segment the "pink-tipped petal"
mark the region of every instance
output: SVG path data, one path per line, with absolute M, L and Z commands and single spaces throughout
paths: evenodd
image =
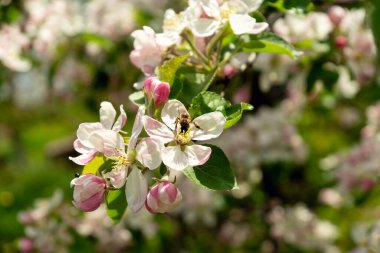
M 100 130 L 104 128 L 102 124 L 98 122 L 96 123 L 83 123 L 79 125 L 77 132 L 77 136 L 79 140 L 80 140 L 82 145 L 89 147 L 93 147 L 88 141 L 89 138 L 91 134 L 92 134 L 96 131 Z
M 113 131 L 119 131 L 123 128 L 127 121 L 127 116 L 123 108 L 123 105 L 120 105 L 120 114 L 117 120 L 114 124 L 112 128 Z
M 95 150 L 92 150 L 94 151 L 84 154 L 80 155 L 76 157 L 69 157 L 70 160 L 79 165 L 85 165 L 92 161 L 96 156 L 99 153 Z
M 162 141 L 163 143 L 167 143 L 174 140 L 174 135 L 173 133 L 167 126 L 160 122 L 148 116 L 143 116 L 143 123 L 145 130 L 148 134 L 150 136 L 157 139 Z
M 211 148 L 206 146 L 198 145 L 192 145 L 186 147 L 186 152 L 188 157 L 189 165 L 191 166 L 195 166 L 202 165 L 207 162 L 210 157 L 211 153 Z

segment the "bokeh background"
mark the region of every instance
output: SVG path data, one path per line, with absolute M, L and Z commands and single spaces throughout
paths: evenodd
M 78 125 L 83 122 L 97 122 L 100 101 L 108 100 L 116 107 L 122 103 L 128 112 L 130 125 L 137 107 L 127 99 L 135 82 L 143 80 L 143 75 L 128 59 L 133 46 L 132 31 L 148 25 L 160 31 L 165 10 L 169 8 L 180 11 L 186 7 L 187 1 L 161 0 L 69 0 L 0 0 L 0 252 L 227 252 L 336 253 L 340 252 L 371 253 L 380 252 L 380 187 L 378 183 L 380 172 L 380 82 L 376 44 L 380 38 L 380 6 L 378 1 L 341 0 L 337 1 L 265 1 L 260 9 L 270 25 L 270 30 L 286 39 L 305 53 L 295 60 L 279 55 L 253 54 L 248 59 L 231 61 L 218 75 L 216 84 L 228 88 L 225 96 L 235 102 L 245 101 L 254 105 L 255 109 L 244 116 L 241 123 L 226 131 L 214 144 L 221 146 L 231 160 L 240 189 L 229 192 L 215 192 L 197 187 L 179 175 L 179 185 L 184 199 L 176 212 L 165 215 L 152 215 L 143 211 L 138 216 L 128 212 L 120 224 L 114 226 L 103 209 L 87 214 L 81 213 L 71 204 L 72 194 L 69 183 L 80 168 L 67 159 L 69 155 L 75 155 L 72 145 Z

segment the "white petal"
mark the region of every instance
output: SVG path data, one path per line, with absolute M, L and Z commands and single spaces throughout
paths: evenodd
M 143 206 L 145 202 L 148 190 L 148 186 L 146 178 L 142 175 L 141 171 L 135 167 L 133 167 L 131 172 L 129 176 L 128 177 L 125 190 L 126 192 L 126 197 L 129 208 L 134 212 L 138 212 Z
M 91 148 L 92 147 L 93 147 L 89 142 L 88 140 L 91 134 L 101 129 L 104 129 L 103 125 L 100 123 L 83 123 L 79 125 L 77 132 L 77 136 L 81 143 L 81 144 Z
M 215 138 L 219 136 L 223 131 L 226 120 L 224 116 L 221 112 L 212 112 L 200 116 L 194 119 L 193 121 L 199 128 L 192 127 L 191 132 L 192 136 L 193 136 L 192 140 L 207 140 Z
M 136 146 L 137 156 L 136 154 L 136 159 L 146 167 L 147 167 L 151 170 L 156 169 L 161 163 L 162 162 L 161 157 L 161 152 L 163 148 L 164 150 L 164 145 L 161 141 L 153 139 L 154 138 L 144 138 L 144 139 L 140 141 L 138 145 Z
M 76 139 L 73 144 L 74 149 L 79 153 L 84 154 L 91 152 L 93 149 L 93 147 L 88 147 L 82 143 L 79 139 Z
M 114 157 L 119 155 L 119 154 L 124 152 L 124 145 L 125 147 L 124 141 L 121 135 L 114 131 L 110 130 L 100 130 L 95 132 L 90 136 L 89 140 L 90 142 L 95 148 L 98 152 L 101 152 L 106 156 L 110 158 Z
M 186 151 L 185 151 L 188 157 L 189 165 L 191 166 L 195 166 L 202 165 L 207 162 L 211 154 L 211 148 L 206 146 L 198 145 L 192 145 L 186 147 Z
M 259 22 L 257 23 L 256 23 L 252 30 L 251 29 L 250 34 L 257 34 L 263 32 L 265 30 L 269 27 L 268 23 L 264 22 Z
M 143 123 L 145 130 L 148 134 L 148 135 L 152 137 L 160 140 L 164 143 L 167 143 L 174 140 L 174 135 L 173 133 L 167 126 L 160 122 L 148 116 L 143 116 Z
M 241 15 L 243 14 L 231 14 L 229 17 L 230 24 L 233 31 L 235 35 L 248 34 L 257 34 L 264 31 L 264 30 L 268 28 L 268 24 L 264 22 L 258 23 L 256 23 L 256 19 L 251 17 L 247 14 Z
M 194 36 L 199 37 L 207 37 L 213 35 L 219 27 L 220 23 L 219 21 L 211 19 L 205 18 L 201 18 L 197 20 L 190 25 L 190 28 L 194 35 Z
M 170 129 L 174 130 L 175 128 L 175 123 L 177 118 L 181 113 L 188 114 L 188 112 L 185 107 L 180 101 L 176 100 L 169 100 L 165 105 L 162 110 L 161 115 L 162 120 Z
M 100 112 L 100 121 L 105 128 L 110 130 L 114 122 L 116 115 L 116 111 L 110 102 L 107 102 L 105 101 L 100 104 L 101 105 Z
M 169 146 L 163 149 L 162 152 L 162 157 L 163 163 L 169 167 L 170 168 L 174 170 L 182 171 L 183 170 L 187 167 L 189 166 L 188 158 L 186 154 L 186 153 L 181 150 L 181 146 L 177 145 L 179 146 Z
M 127 116 L 123 108 L 123 105 L 120 105 L 120 114 L 117 120 L 114 125 L 113 124 L 112 130 L 116 131 L 120 131 L 124 126 L 125 125 L 127 120 Z
M 142 130 L 143 125 L 142 120 L 142 116 L 143 116 L 145 112 L 145 108 L 144 106 L 140 106 L 136 115 L 131 135 L 128 146 L 127 153 L 128 154 L 135 148 L 138 136 L 139 136 Z
M 79 165 L 85 165 L 92 161 L 96 156 L 98 152 L 95 150 L 92 151 L 94 152 L 91 152 L 77 156 L 78 157 L 69 157 L 70 160 Z

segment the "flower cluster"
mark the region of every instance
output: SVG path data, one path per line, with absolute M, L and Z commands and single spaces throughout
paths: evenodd
M 214 47 L 229 25 L 234 35 L 253 34 L 259 34 L 268 28 L 267 22 L 258 22 L 248 14 L 260 8 L 262 0 L 230 0 L 226 1 L 208 0 L 189 0 L 188 6 L 184 11 L 177 13 L 171 9 L 166 10 L 163 23 L 162 33 L 157 33 L 151 28 L 146 26 L 141 30 L 137 30 L 132 33 L 134 40 L 134 49 L 130 55 L 131 62 L 142 70 L 148 76 L 154 74 L 155 68 L 165 59 L 167 55 L 174 54 L 176 50 L 171 47 L 176 46 L 180 49 L 184 43 L 192 49 L 188 53 L 195 53 L 194 57 L 199 59 L 195 59 L 194 63 L 199 63 L 199 60 L 209 66 Z
M 147 170 L 156 170 L 163 161 L 169 173 L 170 170 L 182 171 L 187 168 L 202 165 L 207 162 L 211 154 L 211 147 L 195 144 L 195 141 L 212 139 L 217 137 L 222 133 L 226 120 L 221 112 L 213 112 L 191 119 L 189 113 L 181 102 L 177 100 L 171 100 L 167 101 L 170 88 L 167 83 L 161 82 L 157 79 L 148 78 L 144 85 L 147 101 L 153 101 L 157 107 L 166 101 L 162 108 L 161 117 L 163 123 L 145 114 L 145 107 L 141 106 L 138 110 L 130 137 L 122 137 L 126 133 L 121 130 L 126 123 L 128 117 L 120 105 L 120 114 L 115 122 L 116 111 L 110 102 L 102 102 L 100 110 L 100 122 L 80 124 L 77 133 L 77 138 L 74 142 L 74 148 L 81 155 L 69 158 L 78 165 L 87 165 L 100 155 L 113 162 L 112 170 L 101 171 L 99 176 L 89 173 L 81 175 L 72 180 L 71 184 L 74 188 L 74 204 L 83 211 L 94 211 L 99 207 L 107 191 L 119 189 L 125 186 L 126 199 L 132 211 L 137 212 L 145 205 L 148 210 L 153 213 L 161 213 L 169 211 L 175 207 L 181 199 L 181 193 L 171 182 L 163 180 L 157 180 L 157 184 L 148 192 Z M 139 138 L 143 128 L 150 137 Z

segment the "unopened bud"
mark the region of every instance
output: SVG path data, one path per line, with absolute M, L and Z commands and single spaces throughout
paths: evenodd
M 333 6 L 329 9 L 328 14 L 328 15 L 332 23 L 337 26 L 341 23 L 346 14 L 346 10 L 343 8 L 339 6 Z
M 79 177 L 72 180 L 71 182 L 71 186 L 74 186 L 74 200 L 73 202 L 76 207 L 83 211 L 88 212 L 96 210 L 100 205 L 103 199 L 104 194 L 106 186 L 106 182 L 103 178 L 96 176 L 92 174 L 84 174 Z
M 179 203 L 182 199 L 182 195 L 178 188 L 175 185 L 168 181 L 161 181 L 152 188 L 148 194 L 146 200 L 145 204 L 148 211 L 152 213 L 163 213 L 168 212 L 174 209 Z
M 347 46 L 347 38 L 344 36 L 340 36 L 336 37 L 335 41 L 336 47 L 342 49 Z
M 29 253 L 33 252 L 33 247 L 34 249 L 33 242 L 30 238 L 24 237 L 22 238 L 20 238 L 18 243 L 19 249 L 21 253 Z
M 169 83 L 160 81 L 158 78 L 154 77 L 150 77 L 145 81 L 144 85 L 144 89 L 147 95 L 148 99 L 153 99 L 156 106 L 158 106 L 166 102 L 168 99 L 170 92 L 170 87 Z

